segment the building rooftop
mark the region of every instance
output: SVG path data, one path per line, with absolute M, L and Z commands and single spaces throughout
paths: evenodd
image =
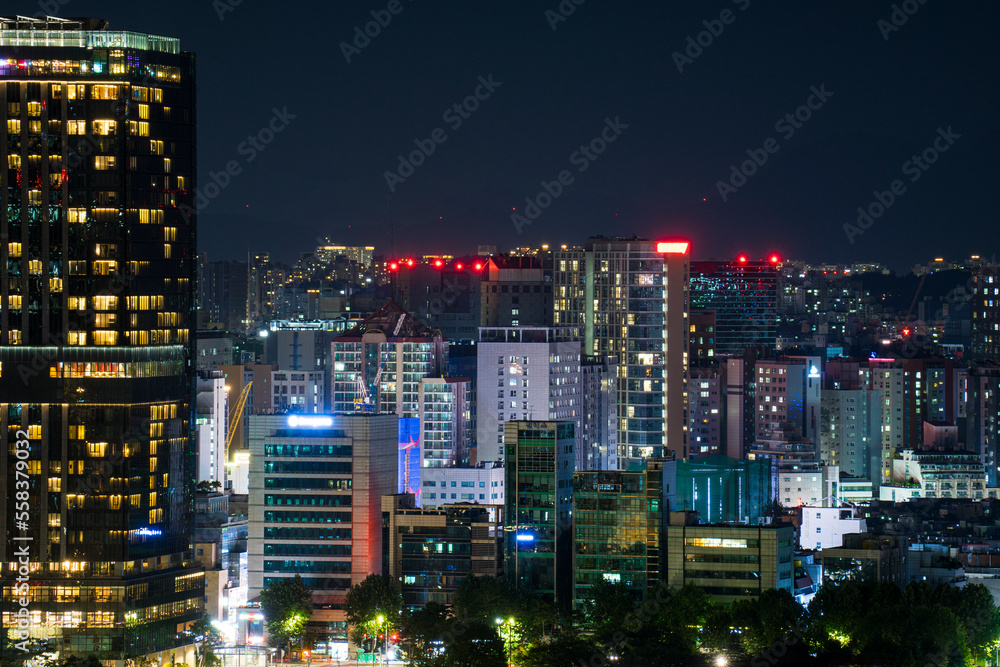
M 70 47 L 91 49 L 117 47 L 171 53 L 180 53 L 180 39 L 128 31 L 108 31 L 110 23 L 105 19 L 91 18 L 32 17 L 16 15 L 0 17 L 0 46 L 29 47 Z

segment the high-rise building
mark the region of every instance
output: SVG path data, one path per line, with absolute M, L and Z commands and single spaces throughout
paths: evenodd
M 604 356 L 585 355 L 581 363 L 582 410 L 580 438 L 576 455 L 576 467 L 577 471 L 592 470 L 619 470 L 617 441 L 618 431 L 617 388 L 618 376 L 617 355 Z
M 727 365 L 720 359 L 709 365 L 702 365 L 690 368 L 688 413 L 689 421 L 689 454 L 692 459 L 722 454 L 726 454 Z
M 553 299 L 551 269 L 547 272 L 540 257 L 511 257 L 500 256 L 489 258 L 483 266 L 481 286 L 481 309 L 480 326 L 493 328 L 525 325 L 552 326 L 553 312 Z
M 581 385 L 581 352 L 577 327 L 524 327 L 481 328 L 477 347 L 478 403 L 477 409 L 478 459 L 486 461 L 505 461 L 504 438 L 504 423 L 511 420 L 573 419 L 579 426 L 583 401 Z
M 680 458 L 688 455 L 687 431 L 688 309 L 688 286 L 689 242 L 652 242 L 634 237 L 630 239 L 596 237 L 589 239 L 585 249 L 566 249 L 554 252 L 554 325 L 559 326 L 576 326 L 580 328 L 584 355 L 615 355 L 620 369 L 618 383 L 618 425 L 619 465 L 672 452 Z
M 972 350 L 974 358 L 984 361 L 1000 361 L 1000 266 L 984 266 L 976 269 L 973 273 L 972 326 Z
M 372 403 L 377 413 L 393 413 L 402 418 L 418 418 L 420 380 L 426 377 L 441 377 L 448 368 L 448 344 L 439 331 L 433 330 L 396 304 L 390 301 L 350 330 L 332 340 L 332 382 L 331 403 L 332 411 L 340 413 L 355 412 L 358 408 L 356 400 L 362 398 L 359 382 L 364 384 L 367 391 L 372 392 Z M 379 382 L 373 385 L 378 376 Z
M 967 408 L 965 441 L 971 450 L 978 453 L 986 471 L 988 488 L 1000 486 L 1000 366 L 983 364 L 973 366 L 967 376 L 967 396 L 964 404 Z
M 270 318 L 272 311 L 275 291 L 274 276 L 268 252 L 257 252 L 250 257 L 248 277 L 249 282 L 248 289 L 248 319 L 252 322 L 259 322 Z
M 227 397 L 224 374 L 220 371 L 198 371 L 196 404 L 197 408 L 196 422 L 197 454 L 197 465 L 195 476 L 198 482 L 218 482 L 220 488 L 224 488 L 226 480 L 226 465 L 225 446 L 228 429 L 226 420 L 227 406 Z
M 518 420 L 505 423 L 506 473 L 506 499 L 504 516 L 505 548 L 505 565 L 507 576 L 517 588 L 535 592 L 567 608 L 571 605 L 572 587 L 572 506 L 573 450 L 576 440 L 576 421 L 522 421 Z
M 739 355 L 747 348 L 763 343 L 773 350 L 777 331 L 777 275 L 778 257 L 773 257 L 768 261 L 754 261 L 742 255 L 734 261 L 697 261 L 692 263 L 690 280 L 691 304 L 694 309 L 710 309 L 715 311 L 715 354 Z
M 14 613 L 28 597 L 31 617 L 27 634 L 61 653 L 115 654 L 162 653 L 190 642 L 177 634 L 203 614 L 204 571 L 189 561 L 195 448 L 193 438 L 195 291 L 195 56 L 180 51 L 179 39 L 110 29 L 106 20 L 0 17 L 0 112 L 8 131 L 0 135 L 0 150 L 9 165 L 0 174 L 4 205 L 0 207 L 2 310 L 0 314 L 0 420 L 7 487 L 0 532 L 7 537 L 3 571 L 3 615 L 7 638 L 21 635 Z M 26 592 L 17 595 L 18 561 L 29 562 Z M 193 659 L 192 651 L 178 649 L 177 660 Z M 28 504 L 23 520 L 14 509 Z
M 757 362 L 755 396 L 756 407 L 755 430 L 757 440 L 769 439 L 772 433 L 780 431 L 786 423 L 792 425 L 816 445 L 820 418 L 821 362 L 818 357 L 801 357 L 778 360 L 763 360 Z
M 881 391 L 864 389 L 836 389 L 822 388 L 821 393 L 821 408 L 819 434 L 819 460 L 826 464 L 839 466 L 840 470 L 853 476 L 879 480 L 881 460 L 881 436 L 883 400 Z
M 471 406 L 472 382 L 469 378 L 425 378 L 420 381 L 418 398 L 419 408 L 419 445 L 422 458 L 422 467 L 434 468 L 469 466 L 471 450 L 475 437 Z
M 250 416 L 249 563 L 249 599 L 253 599 L 271 583 L 300 574 L 313 593 L 314 611 L 305 631 L 318 635 L 327 645 L 346 642 L 346 618 L 341 607 L 348 589 L 373 572 L 382 573 L 382 496 L 396 492 L 398 424 L 395 415 L 254 415 Z
M 612 470 L 576 472 L 573 477 L 573 569 L 574 583 L 573 604 L 576 609 L 591 598 L 590 588 L 601 580 L 620 582 L 642 599 L 657 586 L 665 563 L 661 561 L 666 512 L 663 497 L 663 461 L 646 460 L 641 470 L 627 471 Z
M 671 511 L 695 511 L 706 523 L 731 522 L 757 524 L 770 510 L 775 496 L 775 467 L 770 460 L 741 460 L 723 456 L 714 456 L 701 459 L 667 461 L 663 464 L 664 478 L 664 496 Z

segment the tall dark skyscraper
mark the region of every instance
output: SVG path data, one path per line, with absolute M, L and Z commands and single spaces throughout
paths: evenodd
M 189 559 L 191 498 L 194 480 L 192 429 L 195 256 L 195 59 L 173 38 L 110 29 L 103 19 L 0 18 L 0 108 L 7 132 L 0 132 L 0 150 L 8 164 L 0 173 L 0 305 L 0 432 L 7 455 L 0 458 L 5 490 L 0 532 L 5 538 L 2 578 L 4 635 L 8 646 L 25 638 L 16 614 L 30 617 L 26 634 L 61 652 L 95 653 L 106 659 L 168 651 L 191 642 L 180 633 L 203 613 L 204 573 Z M 176 651 L 176 661 L 188 661 L 190 651 Z
M 745 349 L 754 347 L 759 343 L 774 349 L 777 330 L 777 265 L 780 259 L 774 255 L 767 261 L 753 261 L 742 255 L 733 261 L 692 261 L 690 276 L 691 309 L 709 309 L 715 311 L 715 355 L 741 355 Z

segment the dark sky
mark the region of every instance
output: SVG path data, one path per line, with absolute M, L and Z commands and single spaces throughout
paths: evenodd
M 106 16 L 113 27 L 173 35 L 198 56 L 199 183 L 202 189 L 232 159 L 242 171 L 206 205 L 200 216 L 200 246 L 213 259 L 237 258 L 264 248 L 285 261 L 314 246 L 317 235 L 387 250 L 390 219 L 395 226 L 397 253 L 474 253 L 478 243 L 499 245 L 580 243 L 591 234 L 690 237 L 695 257 L 761 256 L 772 251 L 812 261 L 884 261 L 899 269 L 942 255 L 952 259 L 998 252 L 997 214 L 999 76 L 998 3 L 919 0 L 896 3 L 898 28 L 889 32 L 894 6 L 890 1 L 782 2 L 715 0 L 684 2 L 562 1 L 575 11 L 553 29 L 545 11 L 558 12 L 560 1 L 450 2 L 399 0 L 402 10 L 348 63 L 340 46 L 388 2 L 301 2 L 282 4 L 233 0 L 124 3 L 67 1 L 63 14 Z M 384 175 L 439 127 L 446 139 L 391 195 Z M 533 222 L 518 232 L 510 217 L 566 169 L 573 180 Z M 851 244 L 844 227 L 898 178 L 901 195 Z M 295 115 L 251 163 L 239 145 L 271 122 L 274 108 Z M 748 160 L 747 149 L 769 158 L 724 202 L 716 182 L 730 180 L 730 166 Z M 456 129 L 447 110 L 476 91 L 478 76 L 501 83 Z M 608 117 L 628 126 L 593 161 L 573 153 L 600 136 Z M 809 100 L 812 85 L 833 93 L 797 128 L 775 124 Z M 679 72 L 674 55 L 707 27 L 723 31 Z M 951 127 L 952 139 L 926 171 L 905 163 Z

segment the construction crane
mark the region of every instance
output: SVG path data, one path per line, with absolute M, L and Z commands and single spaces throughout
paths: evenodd
M 363 380 L 362 373 L 358 373 L 355 380 L 360 398 L 355 398 L 355 404 L 357 408 L 363 412 L 375 412 L 374 397 L 379 385 L 381 376 L 384 370 L 389 355 L 389 351 L 394 343 L 402 327 L 407 315 L 404 312 L 399 319 L 388 342 L 386 351 L 379 366 L 370 391 Z
M 243 410 L 245 406 L 253 381 L 250 381 L 243 389 L 236 403 L 235 407 L 230 410 L 229 420 L 225 446 L 225 460 L 229 462 L 229 454 L 230 446 L 235 435 L 237 425 L 242 417 Z

